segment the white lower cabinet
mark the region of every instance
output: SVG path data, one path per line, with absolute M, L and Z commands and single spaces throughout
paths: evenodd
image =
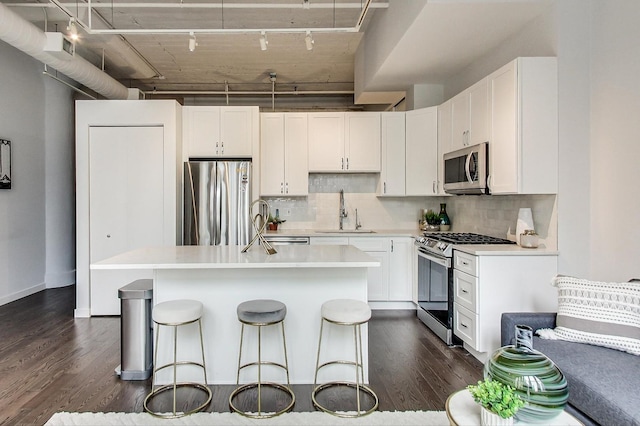
M 368 301 L 385 301 L 389 300 L 389 239 L 381 237 L 349 237 L 349 244 L 354 246 L 380 261 L 381 265 L 379 268 L 368 268 Z
M 379 268 L 368 268 L 368 300 L 379 302 L 408 302 L 412 300 L 413 280 L 412 267 L 413 241 L 412 237 L 338 237 L 334 236 L 320 237 L 310 237 L 310 245 L 352 245 L 379 261 L 381 265 Z
M 400 237 L 398 238 L 390 238 L 389 267 L 389 289 L 388 300 L 393 301 L 412 301 L 412 270 L 413 238 L 407 237 Z
M 550 285 L 550 280 L 557 272 L 557 256 L 553 254 L 521 255 L 474 255 L 455 250 L 453 262 L 454 298 L 454 334 L 464 341 L 465 347 L 483 362 L 484 358 L 481 353 L 488 355 L 501 346 L 500 337 L 502 312 L 555 312 L 557 308 L 557 290 Z

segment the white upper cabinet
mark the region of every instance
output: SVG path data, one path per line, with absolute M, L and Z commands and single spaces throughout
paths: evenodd
M 381 113 L 377 112 L 359 112 L 355 113 L 345 113 L 345 171 L 352 172 L 380 172 L 381 168 Z
M 451 143 L 450 150 L 453 151 L 464 147 L 488 141 L 490 133 L 489 128 L 488 84 L 486 78 L 480 81 L 451 99 Z
M 405 146 L 405 112 L 384 112 L 381 116 L 381 150 L 382 150 L 380 179 L 377 193 L 381 196 L 404 196 L 405 194 L 406 151 Z
M 518 58 L 488 76 L 490 95 L 491 134 L 489 149 L 489 186 L 492 194 L 550 194 L 557 193 L 558 181 L 558 136 L 557 59 L 546 58 Z
M 351 113 L 338 112 L 334 113 L 308 113 L 309 155 L 309 172 L 380 172 L 380 113 Z
M 183 139 L 186 149 L 187 157 L 252 157 L 254 135 L 257 130 L 258 107 L 225 107 L 203 106 L 188 106 L 183 108 Z
M 443 155 L 451 151 L 452 137 L 452 101 L 449 100 L 438 106 L 438 116 L 437 133 L 438 131 L 437 152 L 438 178 L 438 194 L 445 195 L 443 187 L 444 183 L 444 164 Z
M 262 113 L 261 118 L 261 195 L 268 196 L 288 195 L 293 196 L 308 196 L 308 172 L 307 114 L 301 113 Z
M 405 195 L 410 196 L 438 195 L 438 153 L 437 149 L 438 127 L 438 107 L 430 107 L 406 112 L 406 188 Z
M 320 113 L 308 113 L 308 128 L 309 156 L 308 163 L 310 172 L 338 172 L 343 171 L 344 165 L 344 121 L 345 117 L 343 112 L 324 112 Z

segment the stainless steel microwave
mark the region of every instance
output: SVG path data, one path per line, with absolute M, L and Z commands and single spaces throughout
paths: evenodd
M 487 185 L 488 167 L 488 143 L 486 142 L 444 154 L 444 189 L 446 193 L 453 194 L 489 194 L 489 189 Z

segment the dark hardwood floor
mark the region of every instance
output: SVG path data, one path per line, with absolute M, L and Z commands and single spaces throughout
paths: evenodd
M 75 290 L 74 286 L 47 290 L 0 307 L 0 424 L 42 424 L 58 411 L 87 412 L 112 411 L 141 412 L 143 401 L 150 388 L 150 380 L 140 382 L 120 380 L 114 373 L 114 367 L 120 363 L 119 328 L 119 317 L 74 318 Z M 369 327 L 370 369 L 370 385 L 380 398 L 379 410 L 443 410 L 446 398 L 449 394 L 481 379 L 483 365 L 462 348 L 449 348 L 419 321 L 413 311 L 374 311 Z M 234 386 L 213 386 L 213 400 L 207 411 L 228 412 L 228 398 Z M 295 385 L 293 389 L 296 395 L 295 411 L 312 411 L 311 385 Z

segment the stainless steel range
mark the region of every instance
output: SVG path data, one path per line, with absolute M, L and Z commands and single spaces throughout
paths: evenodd
M 452 263 L 453 251 L 457 245 L 470 244 L 515 244 L 515 242 L 499 238 L 472 233 L 455 233 L 445 232 L 437 233 L 427 232 L 422 235 L 414 237 L 418 255 L 418 298 L 417 317 L 449 345 L 459 345 L 463 342 L 453 334 L 453 302 L 454 288 Z

